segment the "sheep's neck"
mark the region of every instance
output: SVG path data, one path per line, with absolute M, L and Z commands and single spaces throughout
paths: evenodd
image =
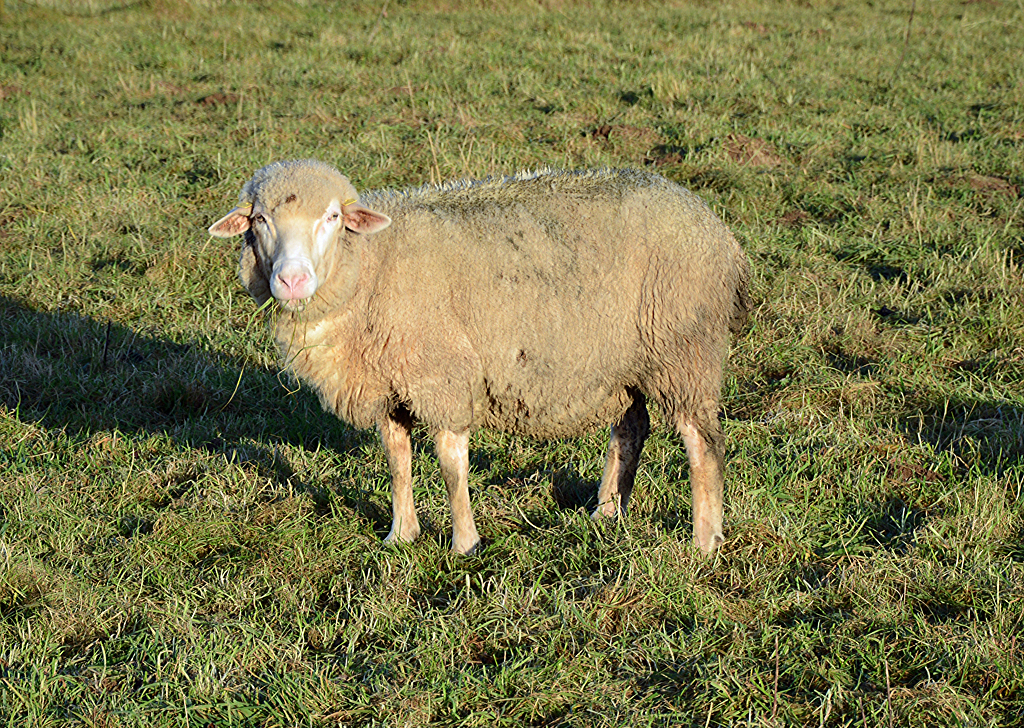
M 299 378 L 313 385 L 325 407 L 352 424 L 361 427 L 372 426 L 387 406 L 389 399 L 389 388 L 364 363 L 373 343 L 367 338 L 365 313 L 368 298 L 367 291 L 373 273 L 365 266 L 360 266 L 346 276 L 335 270 L 326 271 L 325 280 L 331 282 L 319 291 L 317 297 L 301 311 L 283 312 L 277 323 L 276 338 L 285 363 Z

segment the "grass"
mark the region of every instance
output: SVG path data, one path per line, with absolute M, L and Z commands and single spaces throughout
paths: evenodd
M 365 3 L 7 0 L 0 31 L 0 724 L 11 726 L 379 725 L 1016 726 L 1024 713 L 1024 317 L 1022 313 L 1024 86 L 1019 1 L 916 3 L 881 2 L 817 3 L 411 2 Z M 724 423 L 728 438 L 727 546 L 710 562 L 692 551 L 685 455 L 659 422 L 646 450 L 629 523 L 595 529 L 585 514 L 602 465 L 604 435 L 546 444 L 484 431 L 473 436 L 471 488 L 485 549 L 465 559 L 447 553 L 448 513 L 431 447 L 420 437 L 413 461 L 425 537 L 411 546 L 382 546 L 390 521 L 386 463 L 372 433 L 348 429 L 278 371 L 262 318 L 235 279 L 235 243 L 207 238 L 204 228 L 228 210 L 248 173 L 270 160 L 309 155 L 338 165 L 363 189 L 545 166 L 647 165 L 700 193 L 733 228 L 751 257 L 757 306 L 750 329 L 735 343 L 725 389 Z

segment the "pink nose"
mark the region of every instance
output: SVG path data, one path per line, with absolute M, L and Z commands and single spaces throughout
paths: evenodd
M 279 285 L 285 293 L 285 298 L 290 300 L 305 297 L 304 290 L 309 280 L 309 275 L 305 272 L 286 275 L 277 274 L 277 281 Z

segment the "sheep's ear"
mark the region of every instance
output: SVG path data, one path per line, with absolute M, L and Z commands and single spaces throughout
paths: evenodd
M 250 221 L 249 216 L 252 211 L 252 205 L 245 205 L 243 206 L 238 206 L 211 226 L 208 231 L 211 236 L 223 238 L 227 238 L 242 234 L 250 228 Z
M 345 227 L 354 232 L 365 234 L 374 233 L 384 229 L 391 224 L 391 220 L 388 216 L 357 204 L 353 203 L 344 207 L 344 219 Z

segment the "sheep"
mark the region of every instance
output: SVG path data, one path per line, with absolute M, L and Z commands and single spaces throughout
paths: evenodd
M 421 533 L 412 493 L 410 432 L 417 421 L 430 428 L 452 512 L 452 550 L 467 555 L 480 543 L 468 493 L 469 433 L 482 426 L 543 439 L 572 436 L 612 425 L 594 520 L 626 515 L 641 451 L 650 429 L 647 400 L 657 403 L 684 443 L 690 464 L 694 543 L 707 555 L 723 543 L 724 438 L 718 417 L 721 380 L 731 333 L 741 330 L 749 311 L 747 258 L 729 230 L 700 198 L 658 175 L 639 170 L 535 171 L 506 177 L 358 194 L 348 179 L 330 165 L 310 160 L 276 162 L 258 170 L 241 190 L 238 205 L 208 229 L 213 237 L 244 235 L 238 276 L 260 306 L 273 297 L 279 306 L 276 341 L 292 372 L 315 388 L 324 407 L 358 428 L 377 427 L 390 469 L 393 522 L 386 541 L 412 541 Z

